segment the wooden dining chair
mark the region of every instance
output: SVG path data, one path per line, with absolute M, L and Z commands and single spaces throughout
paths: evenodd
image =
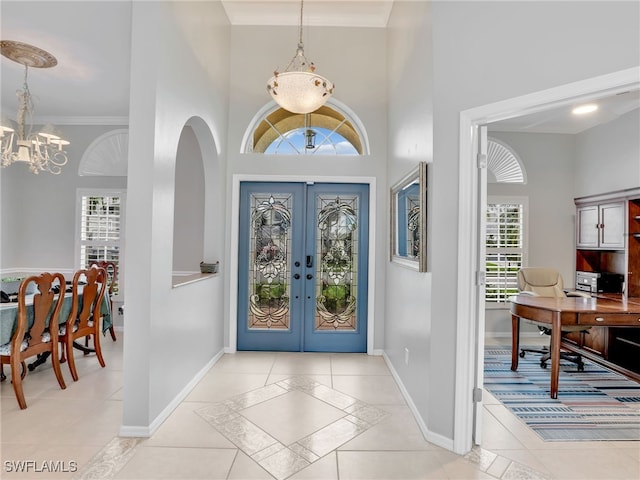
M 61 388 L 65 390 L 66 386 L 62 375 L 58 353 L 59 331 L 59 317 L 64 299 L 64 290 L 65 280 L 63 274 L 46 272 L 39 275 L 26 278 L 21 282 L 18 293 L 18 305 L 16 327 L 10 342 L 0 347 L 0 363 L 11 365 L 11 378 L 16 398 L 21 409 L 27 408 L 22 385 L 22 381 L 27 373 L 25 359 L 34 356 L 47 352 L 51 354 L 53 370 Z M 36 284 L 37 290 L 33 297 L 33 321 L 29 322 L 30 316 L 26 302 L 28 287 L 32 282 Z M 53 284 L 56 279 L 59 283 L 57 290 Z
M 59 341 L 64 347 L 61 362 L 68 361 L 69 367 L 73 380 L 77 382 L 78 378 L 74 355 L 74 342 L 84 337 L 90 336 L 93 341 L 93 348 L 100 364 L 104 368 L 105 364 L 101 349 L 100 339 L 101 327 L 101 306 L 107 287 L 107 273 L 105 269 L 100 267 L 93 267 L 86 269 L 82 269 L 75 272 L 72 283 L 72 307 L 65 324 L 60 330 Z
M 113 318 L 113 297 L 114 287 L 117 282 L 118 278 L 118 268 L 116 264 L 112 261 L 107 261 L 102 260 L 98 261 L 94 261 L 90 262 L 89 267 L 95 266 L 104 268 L 107 272 L 108 284 L 108 288 L 107 292 L 109 296 L 109 301 L 112 318 Z M 113 322 L 109 329 L 110 334 L 113 341 L 116 341 L 116 337 Z

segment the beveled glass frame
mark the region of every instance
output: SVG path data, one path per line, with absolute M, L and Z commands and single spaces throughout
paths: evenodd
M 391 187 L 390 194 L 390 261 L 421 272 L 428 272 L 427 255 L 427 179 L 428 171 L 427 162 L 419 162 L 418 166 Z

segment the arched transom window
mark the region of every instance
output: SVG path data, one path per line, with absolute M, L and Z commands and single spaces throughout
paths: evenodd
M 368 147 L 363 128 L 355 116 L 347 113 L 344 108 L 340 108 L 333 104 L 326 104 L 310 114 L 296 114 L 277 107 L 274 103 L 265 108 L 262 113 L 258 114 L 246 134 L 243 149 L 245 153 L 257 153 L 287 155 L 363 155 L 368 154 Z
M 493 176 L 493 180 L 489 179 L 490 182 L 505 183 L 517 183 L 526 184 L 526 173 L 522 162 L 516 153 L 509 145 L 494 138 L 489 137 L 487 149 L 487 164 L 488 170 Z

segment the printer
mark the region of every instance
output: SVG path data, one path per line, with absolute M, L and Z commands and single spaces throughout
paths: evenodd
M 624 276 L 621 274 L 605 272 L 592 272 L 576 271 L 576 290 L 585 291 L 591 293 L 622 293 L 624 288 Z

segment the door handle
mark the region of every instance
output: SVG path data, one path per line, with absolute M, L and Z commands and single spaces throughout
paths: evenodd
M 311 274 L 307 274 L 306 277 L 309 281 L 310 280 L 313 278 L 313 275 Z
M 309 255 L 307 255 L 306 258 L 306 268 L 312 268 L 313 266 L 313 256 Z
M 300 279 L 300 274 L 296 273 L 293 277 L 297 280 L 298 279 Z

